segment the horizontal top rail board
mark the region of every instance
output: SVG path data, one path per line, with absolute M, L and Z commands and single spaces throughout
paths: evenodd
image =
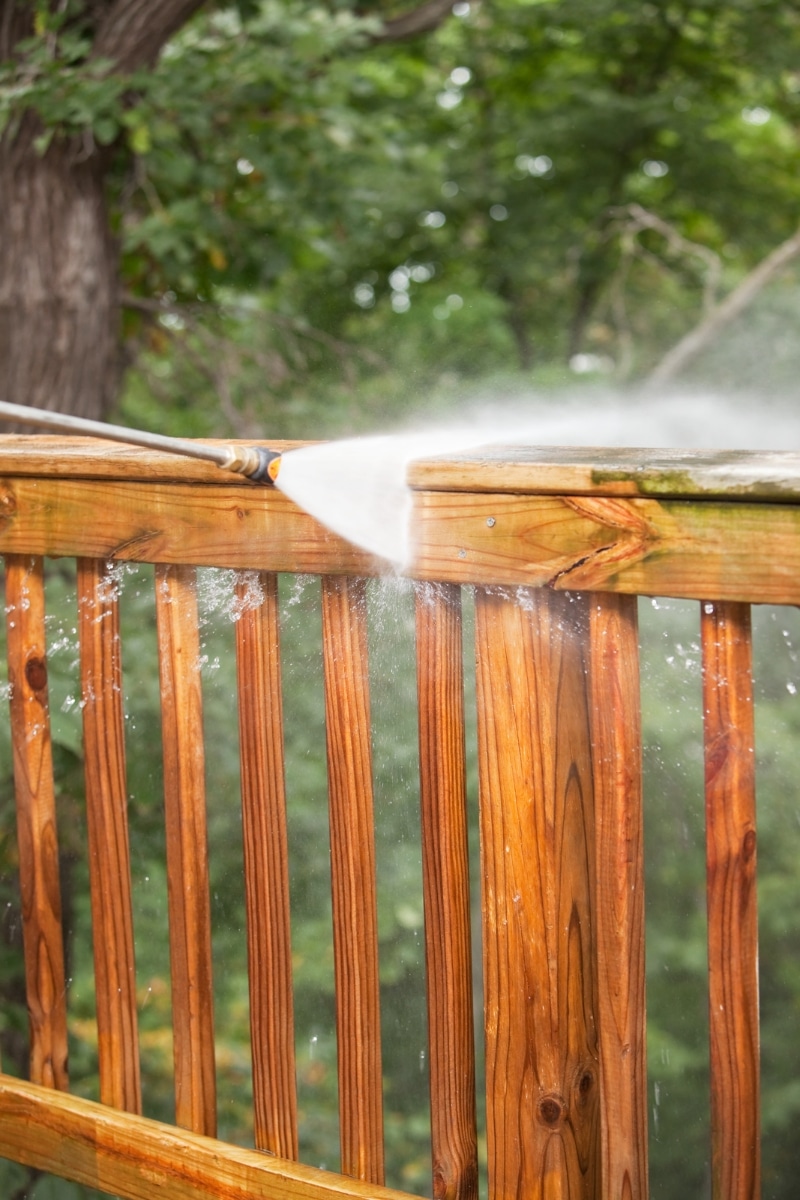
M 720 475 L 725 459 L 737 463 L 738 479 L 762 477 L 762 494 L 725 493 L 721 481 L 705 495 L 687 499 L 679 478 L 672 492 L 660 496 L 618 495 L 625 481 L 636 485 L 636 471 L 650 461 L 644 452 L 576 451 L 543 452 L 516 448 L 515 481 L 497 476 L 495 490 L 487 490 L 480 457 L 414 464 L 413 554 L 405 574 L 423 580 L 486 585 L 519 585 L 775 604 L 800 604 L 800 455 L 666 453 L 661 461 L 697 463 L 696 471 Z M 216 468 L 182 459 L 171 478 L 144 469 L 172 456 L 114 446 L 116 473 L 129 462 L 132 474 L 123 480 L 107 474 L 106 443 L 87 444 L 69 472 L 60 459 L 60 475 L 43 465 L 55 454 L 54 438 L 0 438 L 0 552 L 213 566 L 298 573 L 376 575 L 387 565 L 330 532 L 275 489 L 233 479 L 209 488 L 207 481 Z M 617 478 L 588 494 L 577 487 L 576 464 L 583 453 L 585 478 L 594 454 Z M 785 486 L 779 501 L 768 502 L 766 476 L 770 462 Z M 454 463 L 460 473 L 447 491 L 447 471 Z M 555 473 L 563 470 L 564 490 L 554 494 Z M 34 472 L 30 449 L 39 446 L 39 469 Z M 546 465 L 532 460 L 550 456 L 552 470 L 545 483 Z M 627 458 L 630 472 L 624 477 L 620 463 Z M 494 467 L 505 470 L 508 463 L 498 457 Z
M 531 494 L 577 494 L 634 497 L 717 498 L 768 501 L 800 501 L 800 454 L 786 451 L 747 451 L 579 447 L 535 447 L 511 445 L 485 447 L 471 451 L 417 460 L 410 465 L 407 478 L 412 487 L 422 490 L 513 492 Z

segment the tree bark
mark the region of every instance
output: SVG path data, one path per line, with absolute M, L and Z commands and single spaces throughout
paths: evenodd
M 114 398 L 121 379 L 119 249 L 111 230 L 105 184 L 109 153 L 98 149 L 88 132 L 85 139 L 56 135 L 43 156 L 34 145 L 41 128 L 35 114 L 28 112 L 16 130 L 10 126 L 0 141 L 0 397 L 8 401 L 102 420 Z M 166 40 L 201 6 L 201 0 L 94 0 L 86 9 L 95 31 L 92 55 L 113 60 L 115 72 L 124 74 L 152 63 Z M 0 52 L 3 59 L 14 58 L 18 42 L 32 33 L 32 6 L 0 0 Z
M 110 232 L 101 159 L 94 153 L 83 159 L 74 141 L 54 140 L 45 154 L 40 156 L 34 145 L 37 122 L 26 117 L 16 139 L 0 143 L 0 362 L 3 371 L 0 391 L 8 401 L 98 419 L 104 417 L 120 379 L 118 249 Z

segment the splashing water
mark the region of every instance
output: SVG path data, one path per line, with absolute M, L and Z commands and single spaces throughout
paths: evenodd
M 301 448 L 284 454 L 277 486 L 297 504 L 339 535 L 401 568 L 409 561 L 412 494 L 406 482 L 408 465 L 415 460 L 470 450 L 489 445 L 576 446 L 751 450 L 800 450 L 800 412 L 794 404 L 767 401 L 759 397 L 729 399 L 710 395 L 624 397 L 601 394 L 590 398 L 535 396 L 513 408 L 501 408 L 492 400 L 473 412 L 466 423 L 411 432 L 355 438 Z

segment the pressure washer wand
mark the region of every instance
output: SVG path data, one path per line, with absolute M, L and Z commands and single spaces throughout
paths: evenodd
M 45 428 L 57 432 L 99 437 L 212 462 L 221 468 L 247 477 L 255 482 L 274 485 L 280 467 L 281 453 L 265 447 L 228 445 L 220 446 L 207 445 L 189 440 L 132 429 L 69 415 L 0 401 L 0 420 L 13 421 Z

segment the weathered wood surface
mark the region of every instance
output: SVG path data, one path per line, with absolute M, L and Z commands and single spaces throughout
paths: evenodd
M 409 1200 L 405 1193 L 361 1182 L 261 1153 L 228 1145 L 139 1116 L 127 1114 L 76 1097 L 50 1092 L 7 1076 L 0 1076 L 0 1155 L 130 1200 L 152 1200 L 156 1194 L 167 1200 L 391 1200 Z
M 236 591 L 239 614 L 236 635 L 243 827 L 254 1111 L 255 1146 L 286 1158 L 297 1159 L 298 1145 L 288 860 L 277 576 L 261 573 L 238 578 Z
M 417 663 L 423 868 L 433 1181 L 433 1200 L 476 1200 L 478 1181 L 468 845 L 467 828 L 461 598 L 458 586 L 420 584 L 416 596 Z
M 758 1200 L 760 1194 L 758 939 L 756 888 L 756 826 L 754 728 L 750 610 L 746 604 L 702 604 L 703 702 L 705 730 L 705 789 L 709 965 L 709 1013 L 711 1069 L 712 1200 Z
M 635 597 L 590 595 L 589 600 L 589 670 L 596 840 L 596 901 L 593 916 L 596 931 L 598 1000 L 597 1013 L 601 1063 L 602 1197 L 617 1200 L 645 1200 L 648 1193 L 645 986 L 644 858 L 643 853 L 642 762 L 637 605 Z
M 800 499 L 800 454 L 784 451 L 766 452 L 506 445 L 481 447 L 471 451 L 416 460 L 409 465 L 407 479 L 413 488 L 420 490 L 579 495 L 732 498 L 789 502 Z M 231 482 L 231 475 L 212 464 L 92 438 L 39 435 L 0 435 L 0 475 L 206 483 L 224 485 Z M 258 443 L 286 452 L 309 443 L 266 438 Z M 212 444 L 237 444 L 236 440 L 199 439 Z M 245 489 L 260 487 L 240 479 Z
M 545 447 L 508 445 L 483 447 L 470 452 L 415 461 L 409 465 L 408 480 L 415 489 L 452 491 L 678 498 L 720 498 L 794 502 L 800 500 L 800 453 L 783 451 L 671 450 L 658 449 L 583 447 Z
M 600 1194 L 600 1073 L 595 966 L 594 876 L 595 830 L 589 700 L 586 677 L 587 600 L 581 597 L 517 589 L 512 597 L 481 589 L 476 592 L 478 727 L 483 894 L 488 1184 L 492 1200 L 591 1200 Z
M 213 1135 L 216 1130 L 216 1092 L 208 860 L 206 822 L 205 768 L 198 621 L 194 568 L 158 566 L 155 574 L 157 623 L 161 693 L 170 952 L 175 1076 L 175 1111 L 177 1124 L 198 1133 Z
M 430 491 L 414 493 L 416 547 L 408 573 L 418 579 L 459 583 L 507 584 L 766 603 L 800 603 L 800 506 L 579 496 L 548 496 Z M 78 556 L 326 574 L 375 574 L 386 566 L 323 528 L 277 492 L 245 483 L 221 486 L 63 479 L 0 478 L 0 552 Z
M 100 1094 L 103 1103 L 132 1112 L 141 1112 L 141 1093 L 129 843 L 122 682 L 122 668 L 117 585 L 107 568 L 96 559 L 83 559 L 78 562 L 77 579 L 84 758 L 97 1021 Z
M 10 555 L 6 560 L 5 593 L 13 766 L 16 799 L 17 835 L 27 1001 L 30 1038 L 30 1078 L 36 1083 L 60 1089 L 68 1088 L 67 1057 L 66 992 L 55 799 L 48 700 L 43 565 L 41 559 Z
M 367 638 L 366 584 L 364 579 L 325 577 L 322 581 L 322 628 L 330 826 L 341 1160 L 342 1173 L 368 1182 L 383 1183 L 384 1159 L 380 1012 L 370 707 Z

